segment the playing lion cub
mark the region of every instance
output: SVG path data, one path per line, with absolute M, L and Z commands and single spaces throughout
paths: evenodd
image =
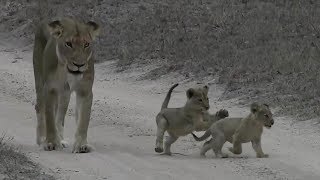
M 213 149 L 216 157 L 228 157 L 228 155 L 221 152 L 222 147 L 226 141 L 227 141 L 233 144 L 233 147 L 230 147 L 228 150 L 235 154 L 242 154 L 242 148 L 241 144 L 244 143 L 251 142 L 252 146 L 256 153 L 256 157 L 261 158 L 267 157 L 269 156 L 262 151 L 261 142 L 261 136 L 263 131 L 263 127 L 270 128 L 274 123 L 273 116 L 270 110 L 268 105 L 264 104 L 261 105 L 254 102 L 251 106 L 251 113 L 247 117 L 243 118 L 226 118 L 219 121 L 211 125 L 211 127 L 207 130 L 203 136 L 199 137 L 192 133 L 192 134 L 196 141 L 202 141 L 206 139 L 211 135 L 212 137 L 209 141 L 205 142 L 200 152 L 201 156 L 205 156 L 205 154 L 209 149 Z
M 68 18 L 64 18 L 60 20 L 49 22 L 42 22 L 38 28 L 35 37 L 35 41 L 33 55 L 33 62 L 36 92 L 36 105 L 35 107 L 37 115 L 37 144 L 42 144 L 45 150 L 49 151 L 59 149 L 67 145 L 63 138 L 63 134 L 64 120 L 68 106 L 71 92 L 76 92 L 76 117 L 77 127 L 75 135 L 75 141 L 72 152 L 77 153 L 85 153 L 91 151 L 92 147 L 87 143 L 87 134 L 90 117 L 93 96 L 92 91 L 92 87 L 94 79 L 94 64 L 92 44 L 95 38 L 99 33 L 99 26 L 94 22 L 90 21 L 86 23 L 79 22 Z
M 191 133 L 193 131 L 201 131 L 205 130 L 210 127 L 210 125 L 218 120 L 228 116 L 228 111 L 222 109 L 215 114 L 217 115 L 209 115 L 207 111 L 209 108 L 209 101 L 207 96 L 208 92 L 208 86 L 204 86 L 200 88 L 192 88 L 188 89 L 186 93 L 188 98 L 186 103 L 184 107 L 178 108 L 167 108 L 173 89 L 179 85 L 177 83 L 170 88 L 162 105 L 161 110 L 156 117 L 157 129 L 157 135 L 155 151 L 159 153 L 163 152 L 163 137 L 165 132 L 168 132 L 169 136 L 166 140 L 164 148 L 164 154 L 171 155 L 170 147 L 180 136 L 184 136 Z

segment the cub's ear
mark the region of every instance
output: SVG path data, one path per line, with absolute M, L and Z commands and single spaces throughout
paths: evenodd
M 208 94 L 209 87 L 206 85 L 202 88 L 204 88 L 206 94 Z
M 188 99 L 189 99 L 194 96 L 195 92 L 196 91 L 192 88 L 191 88 L 187 90 L 186 94 Z
M 259 108 L 259 104 L 257 103 L 252 103 L 251 106 L 251 111 L 252 113 L 256 113 L 257 112 Z
M 90 21 L 85 24 L 89 27 L 89 31 L 92 39 L 93 41 L 100 33 L 100 26 L 96 23 L 92 21 Z
M 58 38 L 62 35 L 63 29 L 61 22 L 58 20 L 54 21 L 53 21 L 48 24 L 49 31 L 52 36 L 56 38 Z

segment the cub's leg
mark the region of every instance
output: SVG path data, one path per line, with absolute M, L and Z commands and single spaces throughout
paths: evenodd
M 60 136 L 62 146 L 65 148 L 69 146 L 68 145 L 67 141 L 64 140 L 63 132 L 64 130 L 64 125 L 65 117 L 68 107 L 70 99 L 70 95 L 71 93 L 68 88 L 64 90 L 66 91 L 58 95 L 58 104 L 57 111 L 56 122 L 59 138 Z
M 170 148 L 171 150 L 171 145 L 179 138 L 169 133 L 169 135 L 166 140 L 165 142 L 164 149 L 164 154 L 169 155 L 171 155 L 172 154 Z
M 252 142 L 252 146 L 256 153 L 256 157 L 259 158 L 266 158 L 270 156 L 268 154 L 264 154 L 262 150 L 261 143 L 261 139 L 259 138 L 257 139 L 256 139 L 252 141 L 250 142 Z
M 229 156 L 226 154 L 222 153 L 222 148 L 224 144 L 226 141 L 224 134 L 224 133 L 217 129 L 214 131 L 212 131 L 212 138 L 213 136 L 212 144 L 212 148 L 216 156 L 216 157 L 221 158 L 226 158 Z
M 43 144 L 45 142 L 46 136 L 46 127 L 45 118 L 44 105 L 40 98 L 42 98 L 37 93 L 37 101 L 35 106 L 37 121 L 36 139 L 36 143 L 39 145 Z
M 57 105 L 58 96 L 57 95 L 57 91 L 54 89 L 47 89 L 45 99 L 45 110 L 46 130 L 46 142 L 44 145 L 44 149 L 48 151 L 57 150 L 62 148 L 61 143 L 61 141 L 57 133 L 57 130 L 55 122 L 55 112 Z
M 163 140 L 164 134 L 168 127 L 168 124 L 166 119 L 161 116 L 157 116 L 156 119 L 157 125 L 156 142 L 155 148 L 155 152 L 160 153 L 164 152 L 163 151 Z
M 90 118 L 92 103 L 93 95 L 91 90 L 87 91 L 82 90 L 78 92 L 76 92 L 76 99 L 77 103 L 76 108 L 76 112 L 80 114 L 78 114 L 78 119 L 76 120 L 77 124 L 77 127 L 75 137 L 75 143 L 74 143 L 72 152 L 75 153 L 87 153 L 93 150 L 94 148 L 90 145 L 88 144 L 87 139 L 87 135 Z
M 213 147 L 212 143 L 213 139 L 211 138 L 210 140 L 205 142 L 203 145 L 203 146 L 200 151 L 200 155 L 201 157 L 205 157 L 206 152 L 212 148 Z
M 234 134 L 233 139 L 233 147 L 229 147 L 229 149 L 228 147 L 229 151 L 235 154 L 241 154 L 242 152 L 242 144 L 240 140 L 240 136 L 238 134 Z

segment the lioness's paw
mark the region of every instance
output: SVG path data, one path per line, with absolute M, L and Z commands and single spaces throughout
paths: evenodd
M 69 145 L 67 141 L 65 140 L 61 140 L 61 144 L 63 148 L 65 148 L 69 147 Z
M 163 151 L 163 148 L 159 147 L 156 147 L 155 150 L 155 152 L 160 153 L 164 152 Z
M 259 154 L 255 157 L 260 158 L 268 158 L 270 156 L 267 154 L 261 154 L 263 155 Z
M 76 144 L 76 142 L 73 148 L 72 153 L 88 153 L 93 151 L 94 149 L 94 147 L 88 144 L 84 144 L 80 145 L 82 144 Z
M 60 150 L 62 149 L 62 145 L 59 143 L 57 143 L 47 142 L 43 144 L 43 147 L 45 151 Z
M 40 136 L 36 138 L 36 142 L 38 146 L 39 144 L 39 146 L 43 144 L 44 143 L 46 138 L 44 136 Z

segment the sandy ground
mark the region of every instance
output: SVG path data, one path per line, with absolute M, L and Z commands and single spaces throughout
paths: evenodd
M 23 150 L 36 162 L 40 163 L 48 171 L 53 172 L 58 179 L 82 180 L 101 179 L 129 179 L 133 180 L 150 179 L 188 179 L 201 180 L 254 179 L 320 179 L 320 140 L 319 125 L 315 120 L 296 122 L 292 119 L 284 117 L 275 117 L 276 122 L 273 128 L 264 132 L 263 139 L 263 150 L 271 156 L 267 159 L 256 159 L 250 144 L 246 144 L 242 155 L 237 156 L 230 153 L 225 149 L 231 145 L 225 144 L 224 149 L 232 157 L 227 159 L 215 159 L 211 151 L 206 158 L 200 158 L 199 151 L 202 144 L 194 141 L 190 135 L 179 139 L 173 146 L 173 152 L 180 153 L 170 157 L 156 154 L 154 150 L 155 138 L 155 116 L 159 109 L 168 88 L 172 83 L 182 82 L 178 75 L 165 76 L 156 81 L 135 81 L 140 75 L 152 67 L 139 68 L 121 73 L 115 73 L 114 62 L 109 62 L 96 65 L 96 78 L 94 86 L 94 103 L 88 138 L 91 143 L 97 150 L 88 154 L 71 154 L 71 147 L 60 151 L 46 152 L 35 144 L 35 128 L 36 124 L 35 113 L 33 105 L 35 96 L 32 63 L 32 54 L 29 49 L 14 49 L 6 47 L 0 44 L 0 133 L 5 132 L 10 136 L 14 137 L 14 143 L 21 145 Z M 241 116 L 248 114 L 248 107 L 239 107 L 234 105 L 237 100 L 223 101 L 217 101 L 222 89 L 212 84 L 210 88 L 211 111 L 213 112 L 221 108 L 229 109 L 230 116 Z M 75 130 L 74 113 L 74 96 L 72 99 L 66 120 L 65 135 L 67 140 L 72 144 Z M 185 90 L 194 82 L 185 82 L 174 91 L 170 106 L 175 107 L 182 106 L 185 101 Z

